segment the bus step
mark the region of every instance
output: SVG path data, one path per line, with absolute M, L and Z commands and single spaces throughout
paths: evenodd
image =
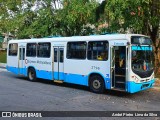
M 125 77 L 127 76 L 123 75 L 116 74 L 115 77 Z
M 125 81 L 116 81 L 116 83 L 125 84 Z
M 121 88 L 112 88 L 112 90 L 118 91 L 125 92 L 125 89 Z
M 61 80 L 52 80 L 56 83 L 63 83 L 63 81 Z
M 125 89 L 125 83 L 116 83 L 115 86 L 115 88 L 121 89 Z

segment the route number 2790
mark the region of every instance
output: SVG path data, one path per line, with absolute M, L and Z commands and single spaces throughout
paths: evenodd
M 91 69 L 98 70 L 100 70 L 100 67 L 96 66 L 91 66 Z

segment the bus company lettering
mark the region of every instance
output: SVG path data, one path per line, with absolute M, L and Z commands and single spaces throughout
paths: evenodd
M 125 43 L 120 43 L 114 42 L 114 45 L 121 46 L 125 45 L 123 44 Z
M 37 60 L 37 63 L 40 64 L 47 64 L 51 65 L 51 62 L 43 61 L 41 61 Z
M 36 63 L 36 61 L 31 60 L 27 60 L 27 63 Z
M 38 60 L 36 61 L 31 60 L 27 60 L 27 63 L 36 63 L 40 64 L 51 65 L 51 62 L 43 61 Z

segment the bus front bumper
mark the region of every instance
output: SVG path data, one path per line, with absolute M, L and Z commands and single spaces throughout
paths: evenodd
M 140 83 L 136 83 L 132 81 L 128 81 L 127 84 L 127 89 L 128 87 L 127 92 L 132 93 L 138 92 L 144 90 L 149 89 L 147 88 L 152 88 L 155 82 L 155 79 L 152 80 L 148 82 Z

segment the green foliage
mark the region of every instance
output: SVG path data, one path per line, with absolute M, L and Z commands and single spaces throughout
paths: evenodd
M 100 24 L 107 22 L 109 25 L 110 26 L 106 29 L 104 28 L 100 31 L 115 32 L 126 32 L 126 30 L 131 29 L 132 31 L 132 33 L 137 33 L 141 34 L 150 35 L 151 38 L 153 42 L 154 48 L 155 57 L 156 56 L 158 56 L 158 47 L 159 45 L 160 47 L 160 41 L 158 45 L 156 41 L 157 39 L 160 22 L 160 1 L 158 0 L 108 0 L 106 5 L 105 8 L 104 14 L 100 16 L 99 20 Z M 157 67 L 156 68 L 155 73 L 157 73 L 158 69 L 156 69 L 160 67 L 160 60 L 156 57 L 155 58 L 155 66 L 159 66 Z
M 0 15 L 1 13 L 0 20 L 0 31 L 8 33 L 9 32 L 13 34 L 18 38 L 20 39 L 22 38 L 41 37 L 55 35 L 59 35 L 68 36 L 72 35 L 89 34 L 89 33 L 85 31 L 86 29 L 93 32 L 90 28 L 84 26 L 89 23 L 91 23 L 90 24 L 95 22 L 95 10 L 98 4 L 95 0 L 90 0 L 92 1 L 86 0 L 65 0 L 62 2 L 63 8 L 59 9 L 54 9 L 58 7 L 56 2 L 61 2 L 58 0 L 43 0 L 39 1 L 33 0 L 16 0 L 12 1 L 8 0 L 1 2 Z M 33 9 L 36 4 L 36 8 L 34 11 Z
M 103 1 L 100 5 L 94 0 L 62 0 L 64 1 L 56 0 L 43 0 L 39 1 L 35 0 L 0 0 L 0 32 L 10 32 L 18 38 L 22 38 L 41 37 L 55 35 L 69 36 L 74 35 L 86 35 L 91 34 L 95 32 L 95 28 L 92 28 L 86 25 L 90 24 L 91 25 L 97 26 L 105 23 L 109 24 L 109 28 L 102 28 L 102 32 L 117 32 L 121 27 L 124 33 L 128 28 L 132 28 L 135 33 L 140 33 L 147 34 L 151 35 L 153 39 L 155 39 L 157 28 L 159 25 L 160 21 L 159 17 L 160 13 L 160 2 L 155 0 L 113 0 L 109 0 Z M 61 2 L 63 7 L 64 8 L 57 9 L 56 10 L 57 6 L 56 2 Z M 34 11 L 33 8 L 37 8 Z
M 56 35 L 66 36 L 79 35 L 87 35 L 96 33 L 115 32 L 119 32 L 124 33 L 128 28 L 132 29 L 134 33 L 146 34 L 151 36 L 155 49 L 155 54 L 158 54 L 158 47 L 160 44 L 156 46 L 156 40 L 159 28 L 160 22 L 160 0 L 105 0 L 100 4 L 95 0 L 0 0 L 0 33 L 11 33 L 19 39 L 23 38 L 42 37 Z M 108 25 L 108 27 L 100 28 L 100 31 L 97 32 L 95 27 L 97 27 L 104 24 Z M 57 8 L 60 3 L 62 7 L 58 9 Z M 156 63 L 160 63 L 160 61 Z
M 61 35 L 68 36 L 75 35 L 86 34 L 83 31 L 85 27 L 85 25 L 89 23 L 91 24 L 95 23 L 96 16 L 95 15 L 96 8 L 98 4 L 97 3 L 95 0 L 88 1 L 84 0 L 64 0 L 63 3 L 63 9 L 58 11 L 58 12 L 56 17 L 60 24 L 59 24 L 62 31 Z
M 149 32 L 152 32 L 153 29 L 151 28 L 156 28 L 158 27 L 160 23 L 160 18 L 159 20 L 160 14 L 160 1 L 152 0 L 136 0 L 132 1 L 128 0 L 113 0 L 107 2 L 105 13 L 108 14 L 110 23 L 110 28 L 114 30 L 119 30 L 117 29 L 122 28 L 125 30 L 128 28 L 132 28 L 136 34 L 137 33 L 150 34 Z
M 7 54 L 6 51 L 0 51 L 0 63 L 6 63 Z

